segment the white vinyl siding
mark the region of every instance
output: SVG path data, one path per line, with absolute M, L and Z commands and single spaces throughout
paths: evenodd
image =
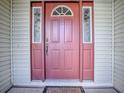
M 30 68 L 30 22 L 29 24 L 30 18 L 30 4 L 29 0 L 13 0 L 12 4 L 13 6 L 13 33 L 12 31 L 13 35 L 12 41 L 13 43 L 13 52 L 12 50 L 13 56 L 12 55 L 13 61 L 13 75 L 14 85 L 16 84 L 29 83 L 30 81 L 30 73 L 31 75 Z
M 124 93 L 124 0 L 115 0 L 114 5 L 115 6 L 114 13 L 114 22 L 115 20 L 114 25 L 115 23 L 114 28 L 114 42 L 115 40 L 114 45 L 114 54 L 115 52 L 114 57 L 114 61 L 115 59 L 114 66 L 114 87 L 122 93 Z
M 10 54 L 10 13 L 11 15 L 10 10 L 10 0 L 0 0 L 0 93 L 3 93 L 10 88 L 12 84 L 11 83 L 11 69 Z
M 31 85 L 31 73 L 30 68 L 31 70 L 30 55 L 30 0 L 13 0 L 13 69 L 14 85 Z M 95 0 L 95 11 L 94 9 L 95 15 L 95 49 L 94 53 L 95 51 L 94 57 L 95 55 L 95 68 L 94 66 L 95 74 L 95 79 L 94 83 L 107 84 L 111 84 L 112 82 L 112 4 L 111 0 Z M 38 85 L 38 82 L 35 82 L 35 85 Z
M 112 83 L 112 0 L 94 0 L 94 15 L 95 21 L 94 19 L 95 29 L 95 51 L 94 49 L 95 57 L 95 68 L 94 66 L 95 72 L 95 82 L 100 83 Z

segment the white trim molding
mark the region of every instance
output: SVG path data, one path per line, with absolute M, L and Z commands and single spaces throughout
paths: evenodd
M 91 87 L 112 87 L 114 86 L 110 83 L 101 83 L 103 84 L 99 83 L 101 84 L 97 83 L 96 83 L 92 81 L 86 81 L 80 82 L 80 80 L 45 80 L 44 82 L 40 80 L 34 80 L 28 83 L 23 83 L 19 84 L 18 82 L 18 84 L 14 84 L 14 86 L 24 86 L 33 87 L 37 87 L 52 86 L 76 86 Z

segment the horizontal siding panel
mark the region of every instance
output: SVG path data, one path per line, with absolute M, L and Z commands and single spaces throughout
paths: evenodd
M 0 57 L 8 56 L 10 56 L 10 54 L 6 53 L 1 53 Z M 1 55 L 2 55 L 3 56 L 1 56 Z
M 1 67 L 0 68 L 0 72 L 1 72 L 7 69 L 10 69 L 10 65 L 6 65 Z
M 94 10 L 95 16 L 94 14 L 95 20 L 95 25 L 94 23 L 95 27 L 95 82 L 102 83 L 111 83 L 112 81 L 112 1 L 110 0 L 95 0 L 95 4 L 93 5 L 95 5 Z
M 16 12 L 17 14 L 22 12 L 26 14 L 27 14 L 28 7 L 27 9 L 23 8 L 19 9 L 13 9 L 13 13 Z
M 109 24 L 107 23 L 111 23 L 112 20 L 110 19 L 106 20 L 108 19 L 105 20 L 103 19 L 102 19 L 95 20 L 95 23 L 101 23 L 101 22 L 105 24 L 105 23 Z
M 108 26 L 111 27 L 112 26 L 109 22 L 107 23 L 98 23 L 100 24 L 95 23 L 96 28 L 98 26 L 104 27 Z
M 104 55 L 102 54 L 106 55 L 105 54 L 111 55 L 112 54 L 111 51 L 106 50 L 108 51 L 104 50 L 102 51 L 95 51 L 96 55 Z
M 8 11 L 10 8 L 10 2 L 9 2 L 6 0 L 1 0 L 0 3 L 0 5 L 7 9 Z
M 98 36 L 97 34 L 95 38 L 99 38 L 100 40 L 100 38 L 105 39 L 112 39 L 112 34 L 99 34 Z
M 96 9 L 94 10 L 99 12 L 103 11 L 103 12 L 107 11 L 108 13 L 113 11 L 111 11 L 111 6 L 107 7 L 101 7 L 97 6 L 97 4 L 94 5 L 99 8 L 94 8 Z M 106 5 L 105 3 L 104 5 Z M 102 16 L 101 14 L 100 16 Z M 100 10 L 101 10 L 102 11 L 100 11 Z M 95 12 L 95 13 L 96 13 L 97 12 Z
M 117 70 L 115 70 L 115 73 L 118 72 L 117 74 L 120 73 L 123 77 L 124 73 L 121 73 L 124 72 L 124 70 L 122 66 L 124 66 L 124 65 L 122 65 L 123 62 L 119 62 L 119 63 L 115 64 L 115 69 L 117 69 Z M 120 78 L 122 78 L 121 76 Z M 122 70 L 120 71 L 120 70 Z M 123 71 L 121 72 L 121 71 Z M 117 62 L 117 61 L 116 62 Z M 120 75 L 119 75 L 120 76 Z M 122 80 L 123 81 L 123 80 Z
M 96 38 L 98 39 L 94 42 L 99 43 L 107 43 L 105 44 L 110 43 L 111 45 L 112 40 L 110 39 L 106 40 L 108 39 L 102 39 Z
M 10 0 L 0 0 L 0 93 L 3 93 L 10 88 L 12 84 L 11 83 L 11 70 L 10 55 Z
M 109 16 L 111 16 L 112 15 L 110 11 L 101 10 L 103 11 L 99 10 L 98 11 L 100 12 L 95 12 L 95 15 L 100 16 L 104 15 Z
M 10 20 L 5 17 L 4 18 L 1 14 L 0 16 L 1 20 L 0 23 L 4 22 L 5 23 L 7 24 L 10 23 Z
M 118 29 L 119 30 L 114 32 L 116 37 L 117 35 L 118 37 L 119 32 L 120 34 L 123 33 L 124 33 L 123 28 L 124 30 L 123 26 L 122 28 Z
M 13 65 L 14 63 L 13 68 L 14 74 L 13 72 L 14 80 L 14 84 L 21 84 L 23 83 L 30 82 L 30 31 L 29 31 L 30 26 L 29 22 L 30 22 L 29 18 L 30 20 L 30 1 L 28 0 L 13 0 Z
M 13 0 L 13 5 L 18 4 L 23 4 L 27 3 L 25 4 L 30 3 L 29 0 L 20 0 L 22 1 L 18 0 Z
M 111 7 L 111 3 L 106 3 L 106 2 L 104 3 L 100 2 L 100 3 L 96 2 L 98 3 L 95 3 L 95 7 L 96 6 L 100 8 L 101 8 L 105 9 L 103 8 L 107 9 L 104 7 L 110 8 Z
M 20 15 L 20 16 L 13 15 L 16 16 L 12 19 L 14 20 L 19 19 L 16 21 L 12 21 L 15 22 L 25 22 L 29 20 L 27 16 L 26 18 L 25 15 L 27 13 L 23 14 L 23 16 Z M 20 19 L 25 19 L 23 20 Z M 18 13 L 18 15 L 19 15 L 19 14 Z M 24 25 L 24 24 L 23 23 L 23 25 Z
M 120 44 L 122 40 L 123 41 L 123 34 L 121 33 L 124 33 L 124 32 L 120 30 L 117 34 L 116 31 L 114 36 L 117 38 L 115 38 L 115 42 L 121 41 L 120 42 Z M 122 39 L 120 39 L 121 37 Z
M 0 38 L 2 38 L 4 42 L 4 40 L 10 40 L 9 36 L 10 37 L 10 35 L 8 36 L 9 35 L 2 34 L 4 35 L 0 35 Z M 0 41 L 2 42 L 2 40 Z
M 9 32 L 10 30 L 9 25 L 8 28 L 4 25 L 0 25 L 0 28 L 4 30 Z
M 107 4 L 111 4 L 112 0 L 94 0 L 95 2 L 95 4 L 104 4 L 102 3 Z
M 9 9 L 5 7 L 3 7 L 7 5 L 2 6 L 4 5 L 1 5 L 1 2 L 0 4 L 0 10 L 1 8 L 3 12 L 4 12 L 8 15 L 10 15 L 10 9 Z M 9 5 L 8 7 L 10 7 Z
M 123 47 L 124 46 L 124 43 L 119 41 L 119 42 L 115 42 L 115 46 L 117 46 L 117 47 Z M 120 42 L 120 43 L 119 42 Z
M 6 70 L 5 70 L 1 72 L 0 73 L 1 78 L 3 75 L 10 74 L 9 72 L 11 71 L 8 69 Z
M 105 43 L 106 42 L 102 43 L 94 42 L 97 43 L 95 45 L 96 49 L 98 47 L 104 48 L 105 47 L 109 47 L 107 48 L 112 47 L 112 43 L 107 43 L 109 42 Z M 108 44 L 108 45 L 107 46 L 107 44 Z
M 101 55 L 96 55 L 95 53 L 96 58 L 95 56 L 96 60 L 97 58 L 101 58 L 108 59 L 112 57 L 111 55 L 105 55 L 107 54 Z M 98 67 L 94 68 L 97 69 L 97 68 Z M 97 64 L 97 63 L 96 62 L 96 64 Z
M 0 29 L 1 27 L 0 31 L 1 35 L 2 33 L 5 34 L 9 34 L 10 29 L 5 27 L 6 26 L 1 26 L 0 24 Z
M 7 80 L 9 76 L 10 78 L 11 74 L 7 74 L 3 76 L 2 76 L 0 80 L 0 82 L 4 81 L 6 79 Z
M 1 61 L 0 63 L 0 67 L 7 65 L 10 65 L 10 60 L 6 60 L 8 59 L 4 60 L 5 61 L 7 62 L 5 62 Z
M 1 20 L 0 23 L 2 25 L 6 25 L 4 26 L 9 27 L 10 25 L 10 23 L 5 21 L 6 20 Z
M 0 83 L 0 87 L 1 93 L 5 93 L 5 90 L 7 90 L 11 87 L 8 86 L 12 86 L 11 85 L 10 81 L 9 83 L 10 79 L 7 79 L 7 81 L 2 81 L 4 82 Z M 5 83 L 5 84 L 4 85 L 4 83 Z
M 95 48 L 98 48 L 94 50 L 97 51 L 112 51 L 111 46 L 109 47 L 99 47 L 101 48 L 97 47 Z
M 124 70 L 124 24 L 123 26 L 124 22 L 124 13 L 123 9 L 124 11 L 124 7 L 123 4 L 124 6 L 124 1 L 122 0 L 116 0 L 115 2 L 114 15 L 115 13 L 114 18 L 115 23 L 114 28 L 114 38 L 115 44 L 114 42 L 115 48 L 114 46 L 115 50 L 114 48 L 115 51 L 114 54 L 115 52 L 114 56 L 115 60 L 114 65 L 114 85 L 116 89 L 122 93 L 124 93 L 124 87 L 123 89 L 124 83 L 124 72 L 123 74 Z
M 0 17 L 3 16 L 7 18 L 9 18 L 9 15 L 4 12 L 6 11 L 0 11 L 0 15 L 1 13 Z
M 6 62 L 6 60 L 10 60 L 10 57 L 1 57 L 0 60 L 0 62 Z
M 23 46 L 20 44 L 29 43 L 29 38 L 23 38 L 23 39 L 20 39 L 20 38 L 15 38 L 16 40 L 13 40 L 13 42 L 15 41 L 17 43 L 17 45 L 15 45 L 16 47 L 18 44 L 19 46 Z M 22 41 L 25 40 L 25 41 Z M 17 40 L 18 40 L 18 41 Z
M 124 48 L 121 48 L 124 46 L 120 47 L 119 48 L 114 51 L 116 52 L 124 52 Z M 117 47 L 118 46 L 114 47 L 117 48 Z
M 106 19 L 110 20 L 112 18 L 109 16 L 103 16 L 105 15 L 98 16 L 96 14 L 93 16 L 97 16 L 97 21 L 99 19 L 105 19 L 108 20 Z M 95 9 L 95 11 L 96 11 L 96 10 Z

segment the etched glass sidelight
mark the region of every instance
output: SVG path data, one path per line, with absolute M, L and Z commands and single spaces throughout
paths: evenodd
M 32 18 L 33 16 L 32 20 L 33 18 L 32 23 L 32 36 L 33 38 L 32 37 L 33 41 L 32 39 L 33 43 L 40 43 L 41 41 L 41 11 L 42 13 L 41 7 L 33 7 L 33 14 Z
M 83 7 L 83 39 L 84 43 L 91 43 L 92 41 L 92 21 L 91 8 L 89 7 Z

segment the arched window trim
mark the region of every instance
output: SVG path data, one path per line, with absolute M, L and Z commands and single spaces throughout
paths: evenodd
M 58 16 L 58 17 L 61 16 L 73 16 L 74 15 L 73 12 L 70 7 L 69 7 L 65 5 L 59 5 L 53 9 L 51 13 L 51 16 L 55 17 Z M 72 15 L 66 15 L 67 11 L 64 15 L 62 15 L 57 11 L 55 10 L 61 7 L 64 7 L 68 9 L 69 12 L 70 10 L 71 14 Z M 60 15 L 53 15 L 54 11 L 55 11 Z

